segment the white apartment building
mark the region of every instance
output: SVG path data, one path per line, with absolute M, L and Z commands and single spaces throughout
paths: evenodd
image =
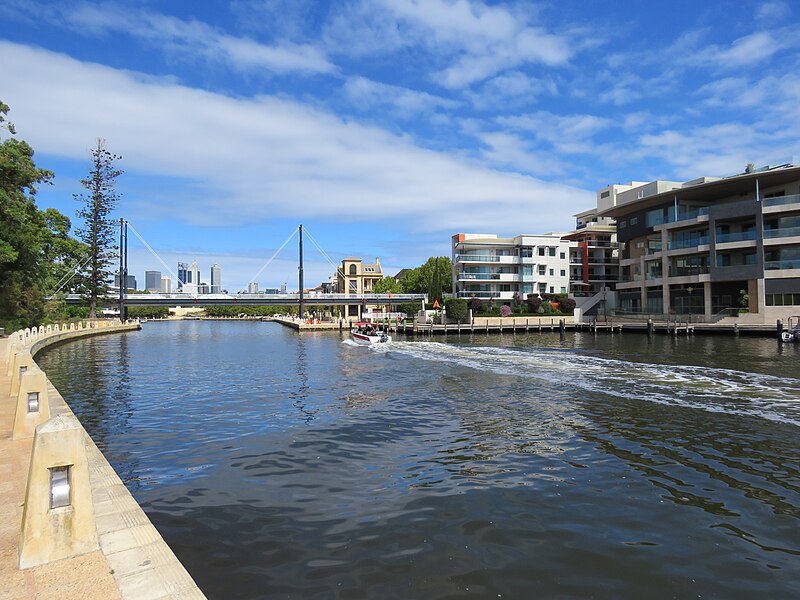
M 569 292 L 570 247 L 575 243 L 562 239 L 564 233 L 524 234 L 509 238 L 500 238 L 495 234 L 460 233 L 451 237 L 453 292 L 457 297 L 510 301 L 517 297 L 522 301 L 530 294 L 556 294 Z

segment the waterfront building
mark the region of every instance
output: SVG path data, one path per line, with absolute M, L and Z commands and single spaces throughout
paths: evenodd
M 161 271 L 145 271 L 145 290 L 151 292 L 159 292 L 161 288 Z
M 564 239 L 564 233 L 524 234 L 509 238 L 500 238 L 495 234 L 460 233 L 451 237 L 453 292 L 457 297 L 468 298 L 474 297 L 484 300 L 510 301 L 516 299 L 523 301 L 530 294 L 553 294 L 568 293 L 569 285 L 570 248 L 578 244 Z
M 342 294 L 351 294 L 356 295 L 373 293 L 375 284 L 383 278 L 382 267 L 377 256 L 374 263 L 364 263 L 356 257 L 349 257 L 342 261 L 341 265 L 336 274 L 336 292 Z M 345 317 L 360 316 L 360 311 L 364 308 L 362 304 L 347 305 Z
M 183 291 L 183 285 L 189 282 L 188 278 L 189 276 L 188 271 L 188 267 L 187 263 L 183 262 L 178 262 L 177 275 L 178 275 L 177 290 L 179 291 Z
M 172 281 L 170 277 L 162 275 L 160 283 L 160 293 L 172 293 Z
M 664 314 L 674 313 L 703 315 L 706 320 L 738 313 L 740 309 L 748 311 L 746 321 L 767 323 L 799 312 L 800 300 L 800 167 L 796 162 L 772 167 L 750 168 L 744 173 L 724 178 L 704 177 L 683 183 L 659 181 L 630 186 L 616 194 L 615 204 L 597 215 L 616 219 L 620 252 L 620 280 L 617 285 L 619 305 L 625 311 Z
M 257 294 L 258 292 L 258 283 L 256 282 L 252 282 L 248 283 L 247 293 L 252 294 Z
M 205 282 L 203 282 L 197 285 L 197 292 L 200 294 L 209 294 L 211 289 L 209 284 Z
M 216 263 L 211 266 L 210 272 L 210 293 L 214 294 L 218 294 L 222 292 L 221 279 L 221 267 Z

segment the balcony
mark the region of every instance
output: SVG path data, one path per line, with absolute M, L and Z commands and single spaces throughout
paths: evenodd
M 800 227 L 791 227 L 789 228 L 765 229 L 764 234 L 764 239 L 770 239 L 788 237 L 795 237 L 800 236 Z
M 510 264 L 519 264 L 521 259 L 517 256 L 500 255 L 456 254 L 456 262 L 465 263 L 473 262 L 482 263 L 491 262 L 489 263 Z
M 716 241 L 718 244 L 725 243 L 747 241 L 751 241 L 756 240 L 756 233 L 753 229 L 749 231 L 721 234 L 717 234 Z
M 780 206 L 789 204 L 800 203 L 800 195 L 789 195 L 787 196 L 776 197 L 770 198 L 766 198 L 762 200 L 762 206 L 767 207 Z
M 765 261 L 764 266 L 765 270 L 773 270 L 796 269 L 800 269 L 800 258 L 795 259 L 789 259 L 773 261 Z
M 464 281 L 473 281 L 477 280 L 494 281 L 518 281 L 519 277 L 517 274 L 509 273 L 485 273 L 463 272 L 459 274 L 458 279 Z
M 710 267 L 707 265 L 700 265 L 696 266 L 675 267 L 671 266 L 669 269 L 669 277 L 677 277 L 699 275 L 710 273 Z
M 677 218 L 676 217 L 675 222 L 695 219 L 701 216 L 709 215 L 709 207 L 702 207 L 694 209 L 680 210 L 680 206 L 679 208 Z
M 709 238 L 707 235 L 688 239 L 672 241 L 668 243 L 668 250 L 674 250 L 691 248 L 695 248 L 702 245 L 709 245 Z
M 457 296 L 461 298 L 468 298 L 475 297 L 477 298 L 488 299 L 492 298 L 498 300 L 509 300 L 513 299 L 516 292 L 506 291 L 501 292 L 481 291 L 474 291 L 466 290 L 464 291 L 459 291 Z

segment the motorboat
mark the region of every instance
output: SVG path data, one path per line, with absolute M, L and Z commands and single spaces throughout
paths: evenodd
M 360 345 L 369 345 L 392 342 L 391 336 L 379 325 L 367 322 L 360 322 L 355 324 L 351 331 L 352 338 L 354 342 Z
M 782 330 L 780 335 L 782 342 L 789 343 L 800 342 L 800 316 L 794 316 L 789 318 L 788 323 L 788 327 Z

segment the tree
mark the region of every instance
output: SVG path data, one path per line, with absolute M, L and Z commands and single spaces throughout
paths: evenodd
M 0 325 L 9 329 L 32 325 L 41 319 L 44 313 L 44 290 L 51 257 L 46 254 L 44 244 L 48 240 L 49 234 L 43 213 L 37 209 L 34 199 L 39 184 L 49 183 L 53 176 L 51 171 L 37 167 L 33 159 L 33 149 L 25 142 L 12 137 L 16 134 L 14 125 L 6 120 L 10 108 L 0 100 L 0 133 L 7 132 L 12 136 L 0 142 Z
M 390 276 L 387 276 L 375 283 L 373 291 L 377 294 L 400 293 L 404 293 L 402 284 L 394 278 Z
M 75 199 L 84 205 L 76 213 L 85 223 L 76 233 L 88 245 L 89 259 L 85 268 L 83 286 L 89 302 L 89 318 L 95 318 L 99 299 L 107 293 L 112 272 L 111 267 L 116 256 L 115 233 L 110 215 L 119 199 L 119 195 L 115 189 L 115 179 L 124 172 L 116 169 L 114 163 L 122 158 L 108 151 L 105 145 L 105 140 L 97 139 L 97 145 L 92 151 L 92 166 L 88 176 L 80 182 L 89 193 L 75 194 Z
M 448 298 L 445 302 L 445 309 L 448 320 L 453 320 L 459 322 L 459 323 L 467 321 L 469 315 L 468 310 L 468 305 L 466 299 L 460 298 Z
M 442 300 L 442 291 L 452 289 L 452 264 L 449 257 L 431 257 L 421 266 L 406 273 L 400 281 L 404 293 L 428 294 L 431 302 L 435 299 Z

